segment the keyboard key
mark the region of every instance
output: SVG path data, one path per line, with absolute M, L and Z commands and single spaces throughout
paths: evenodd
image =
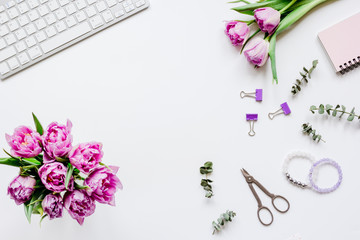
M 12 8 L 7 11 L 10 18 L 13 19 L 18 16 L 19 16 L 19 14 L 18 10 L 14 7 Z
M 86 7 L 87 6 L 84 0 L 76 0 L 75 3 L 78 9 L 80 10 Z
M 17 56 L 20 63 L 21 64 L 23 65 L 30 61 L 30 60 L 26 53 L 22 53 Z
M 34 33 L 35 31 L 36 33 L 36 28 L 34 24 L 32 23 L 31 23 L 26 26 L 24 28 L 28 35 L 30 35 Z
M 103 25 L 104 23 L 102 19 L 99 15 L 96 16 L 90 19 L 90 22 L 93 28 L 95 29 Z
M 15 69 L 20 66 L 18 61 L 17 61 L 16 57 L 12 57 L 14 58 L 9 59 L 7 62 L 11 69 L 11 70 Z
M 0 15 L 0 24 L 6 23 L 9 19 L 6 13 L 6 12 L 2 13 Z
M 84 11 L 81 11 L 75 14 L 75 15 L 79 23 L 80 22 L 81 22 L 85 20 L 86 19 L 86 15 L 85 15 Z
M 46 16 L 45 17 L 46 23 L 47 21 L 48 25 L 50 25 L 56 22 L 56 18 L 54 14 L 52 13 L 51 13 Z
M 29 11 L 29 9 L 26 3 L 22 3 L 18 5 L 18 10 L 19 10 L 21 14 L 25 13 Z
M 117 18 L 122 16 L 126 13 L 122 10 L 117 11 L 115 13 L 115 17 Z
M 91 31 L 91 28 L 87 22 L 83 22 L 66 31 L 61 34 L 54 37 L 53 38 L 46 41 L 41 44 L 41 47 L 45 54 L 71 41 Z
M 130 5 L 126 7 L 125 6 L 125 11 L 128 12 L 133 11 L 135 8 L 136 7 L 132 4 Z
M 23 41 L 16 43 L 15 46 L 18 52 L 21 52 L 25 50 L 26 49 L 26 45 L 25 45 L 24 41 Z
M 44 20 L 42 18 L 35 21 L 35 23 L 36 27 L 40 30 L 46 27 L 47 26 Z
M 143 0 L 141 0 L 135 3 L 136 7 L 139 7 L 145 4 L 145 1 Z
M 10 45 L 16 42 L 16 39 L 14 34 L 12 33 L 9 34 L 4 37 L 4 38 L 8 45 Z
M 44 31 L 40 31 L 36 33 L 35 36 L 37 40 L 39 43 L 45 40 L 46 39 L 46 35 L 45 35 Z
M 4 5 L 8 8 L 12 8 L 11 7 L 15 6 L 15 2 L 14 1 L 10 1 L 8 2 Z
M 34 47 L 28 50 L 28 53 L 31 59 L 33 60 L 41 56 L 42 54 L 40 48 L 37 46 Z
M 0 40 L 0 50 L 6 47 L 6 44 L 4 39 L 2 37 Z
M 59 8 L 59 5 L 56 0 L 52 0 L 48 2 L 48 5 L 51 11 L 53 11 Z
M 70 15 L 76 12 L 76 8 L 74 4 L 72 3 L 71 3 L 65 7 L 66 10 L 69 15 Z
M 61 20 L 66 17 L 66 13 L 65 13 L 64 9 L 61 8 L 61 9 L 56 10 L 55 13 L 58 19 Z
M 20 29 L 14 32 L 18 40 L 24 39 L 27 35 L 25 31 L 23 30 L 25 29 Z
M 25 38 L 25 43 L 26 43 L 28 47 L 32 47 L 32 46 L 36 45 L 36 41 L 34 37 L 32 36 L 28 37 L 26 40 Z
M 110 10 L 106 10 L 102 15 L 105 21 L 105 22 L 109 22 L 113 20 L 114 19 L 112 14 Z
M 65 30 L 66 30 L 67 27 L 66 26 L 64 22 L 65 21 L 59 21 L 61 22 L 57 22 L 55 25 L 56 28 L 59 33 Z
M 9 33 L 9 30 L 7 26 L 6 25 L 2 25 L 1 27 L 0 25 L 0 36 L 2 37 Z
M 30 19 L 30 21 L 34 21 L 39 18 L 39 14 L 38 14 L 37 10 L 33 10 L 29 12 L 28 15 Z
M 39 12 L 40 16 L 44 16 L 49 13 L 49 10 L 46 5 L 43 5 L 38 8 L 37 9 Z
M 16 51 L 14 47 L 12 46 L 6 48 L 5 49 L 0 51 L 0 62 L 2 62 L 2 61 L 15 55 L 16 53 Z
M 46 27 L 45 31 L 48 37 L 51 37 L 55 35 L 56 33 L 56 31 L 54 27 L 52 26 L 51 26 L 47 28 Z
M 2 5 L 0 5 L 0 12 L 3 12 L 5 9 L 6 8 Z
M 10 31 L 12 31 L 12 32 L 19 28 L 19 25 L 16 20 L 12 20 L 14 21 L 10 21 L 8 24 L 8 28 L 9 26 Z
M 65 21 L 68 27 L 72 27 L 72 26 L 76 25 L 76 21 L 74 17 L 72 16 L 71 16 L 67 18 L 66 17 Z
M 60 6 L 64 6 L 69 3 L 69 0 L 59 0 Z
M 29 23 L 29 20 L 27 16 L 25 15 L 21 15 L 23 16 L 18 17 L 18 19 L 17 19 L 20 25 L 20 26 L 24 26 Z
M 96 7 L 99 13 L 100 12 L 101 12 L 105 10 L 106 9 L 106 5 L 104 1 L 99 1 L 101 2 L 96 3 Z
M 115 0 L 106 0 L 107 3 L 109 7 L 111 7 L 117 4 L 117 1 Z
M 39 4 L 37 0 L 27 0 L 28 3 L 31 9 L 35 8 L 35 7 L 39 6 Z
M 88 16 L 88 17 L 92 17 L 92 16 L 96 15 L 96 11 L 94 7 L 95 6 L 91 6 L 85 10 Z
M 90 5 L 96 2 L 96 0 L 87 0 L 88 4 Z
M 6 63 L 4 62 L 5 63 L 1 63 L 0 66 L 0 74 L 4 75 L 5 74 L 9 72 L 10 70 L 10 69 Z

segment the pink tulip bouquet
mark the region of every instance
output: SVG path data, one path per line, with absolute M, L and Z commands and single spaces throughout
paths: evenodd
M 318 5 L 329 0 L 260 0 L 254 3 L 251 3 L 245 0 L 238 0 L 230 3 L 237 3 L 241 2 L 246 4 L 232 9 L 242 14 L 252 16 L 254 19 L 247 21 L 239 20 L 235 20 L 227 22 L 225 32 L 234 46 L 241 46 L 246 59 L 256 67 L 262 67 L 267 61 L 270 56 L 273 79 L 278 84 L 277 70 L 276 72 L 275 49 L 277 35 L 278 35 L 305 15 L 305 14 Z M 257 23 L 257 30 L 250 35 L 250 24 Z M 264 36 L 257 35 L 262 32 Z
M 11 148 L 9 153 L 4 150 L 9 157 L 7 158 L 0 158 L 0 164 L 18 167 L 20 171 L 19 175 L 11 182 L 8 188 L 8 195 L 14 200 L 17 205 L 24 205 L 26 217 L 30 223 L 32 214 L 39 214 L 42 220 L 48 216 L 50 220 L 62 217 L 64 207 L 72 217 L 82 226 L 84 218 L 93 214 L 96 206 L 95 202 L 112 205 L 115 206 L 115 193 L 118 189 L 122 189 L 122 185 L 119 179 L 116 175 L 119 167 L 107 166 L 102 163 L 103 152 L 101 143 L 95 142 L 83 143 L 73 146 L 71 133 L 72 123 L 68 120 L 66 126 L 55 122 L 51 123 L 44 131 L 40 123 L 33 113 L 36 131 L 26 126 L 21 126 L 17 127 L 12 135 L 6 134 L 6 140 Z

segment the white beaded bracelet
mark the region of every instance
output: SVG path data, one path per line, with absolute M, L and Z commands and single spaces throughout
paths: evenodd
M 296 180 L 290 176 L 289 172 L 288 171 L 290 161 L 296 158 L 306 159 L 310 161 L 312 165 L 315 161 L 315 158 L 310 154 L 305 152 L 299 151 L 295 151 L 295 152 L 288 154 L 285 159 L 283 165 L 283 172 L 288 181 L 297 186 L 303 188 L 311 188 L 311 186 L 308 178 L 306 182 L 306 183 Z M 313 175 L 313 179 L 316 179 L 318 171 L 314 171 Z

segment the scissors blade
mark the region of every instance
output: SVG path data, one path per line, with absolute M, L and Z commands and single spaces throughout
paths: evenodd
M 245 179 L 248 179 L 246 178 L 251 177 L 251 175 L 243 168 L 242 167 L 241 171 Z

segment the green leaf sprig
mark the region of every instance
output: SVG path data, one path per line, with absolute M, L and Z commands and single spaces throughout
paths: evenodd
M 344 114 L 347 114 L 348 115 L 347 119 L 348 121 L 352 121 L 356 118 L 360 120 L 360 116 L 356 114 L 355 113 L 355 108 L 354 106 L 350 112 L 348 112 L 346 111 L 346 107 L 343 105 L 336 105 L 334 108 L 333 105 L 327 104 L 325 106 L 322 104 L 320 104 L 319 107 L 313 106 L 315 105 L 311 106 L 309 110 L 314 114 L 317 112 L 320 114 L 324 114 L 325 112 L 330 116 L 336 117 L 338 113 L 342 113 L 339 116 L 339 118 L 342 118 Z
M 307 84 L 308 83 L 308 79 L 311 79 L 311 74 L 312 72 L 316 67 L 318 63 L 318 60 L 314 60 L 312 63 L 312 67 L 309 69 L 303 67 L 303 71 L 305 72 L 300 72 L 300 74 L 302 78 L 300 79 L 296 79 L 296 82 L 292 87 L 291 93 L 294 95 L 301 91 L 301 87 L 299 87 L 305 83 Z
M 209 161 L 207 162 L 205 162 L 203 166 L 200 167 L 200 172 L 201 174 L 205 174 L 205 179 L 202 179 L 200 185 L 203 186 L 203 187 L 206 192 L 205 197 L 207 198 L 211 198 L 213 195 L 212 186 L 209 184 L 213 182 L 213 181 L 207 178 L 207 175 L 213 172 L 212 165 L 213 167 L 213 163 Z
M 316 133 L 316 130 L 312 128 L 312 126 L 308 123 L 304 123 L 302 126 L 303 130 L 302 131 L 303 133 L 308 135 L 311 136 L 312 140 L 318 142 L 322 141 L 325 142 L 322 138 L 322 136 Z
M 213 221 L 212 223 L 213 229 L 214 229 L 212 234 L 213 234 L 214 236 L 215 232 L 219 232 L 221 230 L 221 226 L 224 226 L 225 222 L 232 222 L 232 217 L 233 219 L 236 215 L 236 213 L 232 211 L 227 210 L 225 213 L 221 214 L 219 218 L 218 217 L 217 222 Z

